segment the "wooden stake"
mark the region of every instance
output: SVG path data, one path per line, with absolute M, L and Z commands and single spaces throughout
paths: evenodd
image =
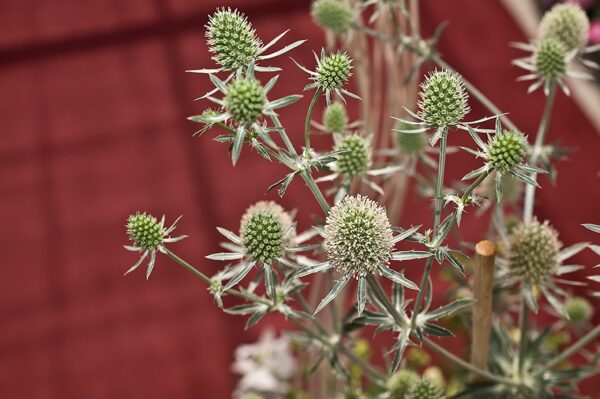
M 471 362 L 473 365 L 485 370 L 488 368 L 489 348 L 491 329 L 492 301 L 494 267 L 496 248 L 495 243 L 485 240 L 480 242 L 476 245 L 475 252 L 475 256 L 473 286 L 474 301 L 472 313 L 472 329 Z M 472 374 L 469 379 L 473 382 L 482 381 L 481 377 Z

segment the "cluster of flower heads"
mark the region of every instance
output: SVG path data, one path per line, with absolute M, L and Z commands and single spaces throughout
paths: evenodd
M 578 55 L 598 50 L 593 47 L 586 47 L 590 23 L 585 11 L 578 5 L 574 3 L 555 4 L 549 11 L 545 13 L 538 27 L 538 41 L 528 44 L 516 43 L 514 47 L 530 52 L 530 56 L 513 60 L 514 64 L 530 72 L 530 73 L 519 78 L 520 81 L 534 80 L 527 92 L 532 92 L 542 86 L 547 96 L 553 84 L 558 84 L 565 93 L 569 96 L 569 90 L 564 81 L 564 77 L 591 79 L 591 75 L 574 70 L 570 66 L 571 61 L 576 58 L 584 65 L 593 68 L 598 68 L 597 64 Z

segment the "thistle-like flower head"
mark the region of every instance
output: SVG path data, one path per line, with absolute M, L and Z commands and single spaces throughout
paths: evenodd
M 418 129 L 414 126 L 401 121 L 399 121 L 395 130 L 399 130 L 395 134 L 396 143 L 401 152 L 410 156 L 420 155 L 427 147 L 427 136 L 423 133 L 403 133 L 400 131 L 408 131 Z
M 343 133 L 346 129 L 348 122 L 348 117 L 344 105 L 338 102 L 334 102 L 327 106 L 323 115 L 323 124 L 327 132 L 334 133 Z
M 347 81 L 351 75 L 351 59 L 347 54 L 338 52 L 320 59 L 316 71 L 316 79 L 318 86 L 325 90 L 333 90 L 341 88 Z
M 567 316 L 568 316 L 568 323 L 573 326 L 579 326 L 589 321 L 593 315 L 594 309 L 590 303 L 584 298 L 576 297 L 570 297 L 564 304 Z
M 214 54 L 213 58 L 225 71 L 233 71 L 247 66 L 256 60 L 261 50 L 261 41 L 258 39 L 252 26 L 245 16 L 236 10 L 221 8 L 211 15 L 208 21 L 206 35 L 210 52 Z
M 248 208 L 241 220 L 240 235 L 245 249 L 248 256 L 254 260 L 264 263 L 269 264 L 275 259 L 283 255 L 286 243 L 288 231 L 292 224 L 291 219 L 281 206 L 271 201 L 261 201 Z
M 492 168 L 497 171 L 502 172 L 510 171 L 522 162 L 527 152 L 528 147 L 528 143 L 524 135 L 518 131 L 504 131 L 497 134 L 489 141 L 485 154 L 485 158 Z
M 575 49 L 580 50 L 587 44 L 590 22 L 585 12 L 578 4 L 570 3 L 562 3 L 555 5 L 552 9 L 545 13 L 540 23 L 538 30 L 538 35 L 541 41 L 549 38 L 554 39 L 561 43 L 567 52 Z
M 366 139 L 357 134 L 352 134 L 342 138 L 340 142 L 336 145 L 335 150 L 340 151 L 346 151 L 336 155 L 337 159 L 335 164 L 335 168 L 337 172 L 346 177 L 356 177 L 365 173 L 371 167 L 371 155 L 369 145 Z
M 312 3 L 311 14 L 315 22 L 322 27 L 330 30 L 337 35 L 345 33 L 349 28 L 353 18 L 353 14 L 352 10 L 347 3 L 339 0 L 316 0 Z
M 555 79 L 566 74 L 567 61 L 566 58 L 566 51 L 564 45 L 554 38 L 549 38 L 540 42 L 533 56 L 533 64 L 537 75 L 543 80 Z
M 529 286 L 537 286 L 544 283 L 555 273 L 558 266 L 558 255 L 561 245 L 559 241 L 557 232 L 547 222 L 539 223 L 536 219 L 528 223 L 522 223 L 513 230 L 509 238 L 509 267 L 512 274 L 518 278 L 525 284 Z
M 467 102 L 468 96 L 461 78 L 458 74 L 447 70 L 433 72 L 421 85 L 419 108 L 419 117 L 431 127 L 448 127 L 459 123 L 469 111 Z
M 237 78 L 228 85 L 225 97 L 225 108 L 236 122 L 241 125 L 246 125 L 255 122 L 262 115 L 266 102 L 266 96 L 263 88 L 258 80 L 251 78 Z
M 395 398 L 397 397 L 402 398 L 406 396 L 415 386 L 419 381 L 419 377 L 414 371 L 407 369 L 403 369 L 393 374 L 388 380 L 386 386 L 387 391 L 392 395 L 391 397 Z
M 409 397 L 412 399 L 442 399 L 442 394 L 437 386 L 427 378 L 424 378 L 416 383 L 410 393 Z
M 163 225 L 154 217 L 146 213 L 141 213 L 137 212 L 129 217 L 127 223 L 127 231 L 130 238 L 134 243 L 134 245 L 145 250 L 155 250 L 161 245 L 166 237 L 166 230 Z
M 361 195 L 346 197 L 330 210 L 325 227 L 325 240 L 324 244 L 329 262 L 338 270 L 346 275 L 363 276 L 377 272 L 379 265 L 388 265 L 391 258 L 393 245 L 392 240 L 392 231 L 390 223 L 384 208 L 375 202 Z
M 187 237 L 186 236 L 170 237 L 170 233 L 175 229 L 178 218 L 168 229 L 164 225 L 165 220 L 164 216 L 160 221 L 153 216 L 146 213 L 137 212 L 129 216 L 126 226 L 128 236 L 134 245 L 130 246 L 129 245 L 123 246 L 129 251 L 141 253 L 142 255 L 136 264 L 129 269 L 125 274 L 127 274 L 138 268 L 147 257 L 149 257 L 148 267 L 146 274 L 148 279 L 155 265 L 156 252 L 166 252 L 164 244 L 177 242 Z

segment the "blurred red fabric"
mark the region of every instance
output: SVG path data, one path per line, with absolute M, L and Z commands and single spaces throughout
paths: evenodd
M 0 396 L 15 398 L 229 398 L 236 380 L 229 370 L 235 346 L 257 338 L 258 330 L 243 331 L 244 320 L 219 312 L 203 285 L 164 258 L 159 258 L 153 275 L 148 282 L 141 271 L 123 278 L 122 273 L 137 259 L 121 247 L 127 242 L 123 225 L 128 214 L 139 209 L 166 216 L 168 221 L 184 214 L 177 231 L 191 237 L 172 248 L 211 275 L 221 266 L 203 259 L 218 247 L 215 225 L 237 230 L 240 215 L 249 204 L 265 197 L 264 190 L 286 172 L 245 150 L 238 168 L 232 168 L 224 146 L 209 139 L 210 133 L 200 139 L 190 137 L 197 127 L 185 118 L 201 112 L 206 105 L 192 100 L 208 90 L 208 78 L 183 71 L 212 65 L 203 37 L 207 16 L 219 5 L 235 6 L 246 12 L 265 41 L 290 27 L 286 42 L 305 38 L 309 41 L 293 54 L 300 63 L 312 65 L 312 50 L 318 50 L 324 41 L 321 31 L 309 20 L 309 1 L 73 0 L 3 0 L 0 16 L 0 110 L 3 132 L 0 139 L 0 219 L 4 227 L 0 233 L 2 260 L 0 284 Z M 526 40 L 498 1 L 423 1 L 422 16 L 425 33 L 431 34 L 438 22 L 450 21 L 439 45 L 445 59 L 494 100 L 527 134 L 534 135 L 543 105 L 542 94 L 525 95 L 525 85 L 513 82 L 520 73 L 509 61 L 520 54 L 507 43 Z M 580 223 L 600 223 L 597 154 L 600 138 L 571 100 L 559 94 L 549 137 L 577 150 L 570 161 L 559 163 L 559 186 L 545 182 L 538 198 L 537 215 L 552 220 L 565 243 L 598 239 L 580 227 Z M 286 56 L 275 61 L 284 71 L 272 97 L 301 92 L 307 78 Z M 287 208 L 302 207 L 304 215 L 320 211 L 301 182 L 296 182 L 280 202 Z M 401 225 L 422 224 L 429 219 L 428 204 L 411 195 Z M 304 113 L 294 107 L 282 110 L 282 118 L 296 144 L 301 145 Z M 465 216 L 466 239 L 481 238 L 481 222 L 472 215 Z M 450 163 L 449 179 L 456 179 L 477 161 L 458 159 Z M 598 262 L 591 253 L 584 253 L 576 261 L 590 266 Z M 310 217 L 301 216 L 301 227 L 308 227 Z M 473 100 L 474 115 L 484 110 Z M 409 272 L 416 279 L 422 272 L 418 268 Z M 309 99 L 304 98 L 298 107 L 305 110 Z

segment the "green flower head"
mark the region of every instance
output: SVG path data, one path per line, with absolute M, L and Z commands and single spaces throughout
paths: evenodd
M 340 53 L 338 52 L 325 57 L 320 60 L 317 67 L 315 76 L 319 87 L 320 87 L 324 90 L 331 90 L 341 88 L 347 81 L 351 75 L 351 58 L 345 53 Z
M 500 172 L 505 172 L 512 169 L 521 163 L 527 153 L 528 145 L 526 138 L 520 131 L 508 131 L 504 131 L 496 134 L 489 142 L 485 154 L 486 159 L 493 169 Z
M 347 196 L 332 208 L 326 220 L 324 245 L 328 260 L 335 268 L 346 275 L 363 276 L 374 273 L 380 265 L 388 265 L 391 258 L 391 252 L 393 247 L 391 226 L 384 208 L 366 196 Z
M 257 58 L 261 47 L 261 43 L 250 23 L 245 16 L 236 10 L 221 8 L 211 15 L 207 27 L 206 36 L 208 43 L 210 52 L 214 54 L 213 58 L 225 71 L 233 71 L 247 66 Z
M 291 219 L 281 206 L 271 201 L 261 201 L 248 208 L 241 220 L 240 235 L 247 254 L 252 259 L 269 265 L 276 258 L 283 256 L 285 246 L 287 242 L 286 236 L 292 224 Z
M 589 321 L 593 315 L 594 309 L 590 303 L 586 299 L 577 297 L 570 297 L 564 304 L 566 312 L 568 316 L 568 323 L 573 326 L 578 326 L 583 324 Z
M 414 371 L 407 369 L 403 369 L 398 372 L 394 373 L 388 380 L 386 386 L 387 390 L 392 396 L 392 398 L 404 398 L 415 386 L 419 382 L 419 377 Z
M 428 76 L 421 86 L 419 106 L 420 110 L 419 114 L 420 118 L 430 126 L 439 128 L 452 126 L 460 122 L 469 111 L 467 101 L 468 97 L 461 78 L 458 74 L 450 71 L 445 70 L 441 71 L 437 71 Z
M 550 38 L 539 43 L 539 44 L 533 56 L 533 64 L 537 75 L 543 79 L 554 79 L 565 74 L 567 68 L 565 47 L 557 40 Z
M 248 78 L 237 78 L 227 86 L 227 90 L 225 96 L 225 107 L 233 119 L 241 125 L 246 125 L 255 122 L 262 114 L 266 101 L 266 97 L 264 89 L 256 79 Z
M 442 394 L 439 388 L 432 382 L 429 379 L 425 378 L 415 384 L 411 392 L 409 397 L 412 399 L 442 399 Z
M 427 136 L 423 133 L 409 133 L 395 132 L 396 143 L 401 152 L 410 156 L 421 154 L 427 147 Z M 399 121 L 396 127 L 396 130 L 408 131 L 417 129 L 418 128 L 414 125 Z
M 558 266 L 558 255 L 561 245 L 559 241 L 557 232 L 546 222 L 540 223 L 536 220 L 529 223 L 523 223 L 513 229 L 509 237 L 509 267 L 513 275 L 529 286 L 536 286 L 544 283 L 554 274 Z
M 129 217 L 127 223 L 127 231 L 130 238 L 136 246 L 144 250 L 154 250 L 163 244 L 163 240 L 167 237 L 167 232 L 162 223 L 161 223 L 154 217 L 144 212 L 144 213 L 137 212 Z
M 590 24 L 589 20 L 585 12 L 579 5 L 572 3 L 564 3 L 555 5 L 552 9 L 545 13 L 540 23 L 538 33 L 540 40 L 553 39 L 561 43 L 566 51 L 570 51 L 576 49 L 582 49 L 587 43 Z
M 340 142 L 336 145 L 335 150 L 347 151 L 337 155 L 336 166 L 336 171 L 346 177 L 356 177 L 365 173 L 369 168 L 371 164 L 371 158 L 370 149 L 366 139 L 357 134 L 352 134 L 342 138 Z
M 323 115 L 323 124 L 327 132 L 334 133 L 343 133 L 346 129 L 348 119 L 345 106 L 338 102 L 334 102 L 327 106 Z
M 322 27 L 330 30 L 337 35 L 344 33 L 348 30 L 353 19 L 353 13 L 351 8 L 345 2 L 337 0 L 317 0 L 312 3 L 311 13 L 315 22 Z

